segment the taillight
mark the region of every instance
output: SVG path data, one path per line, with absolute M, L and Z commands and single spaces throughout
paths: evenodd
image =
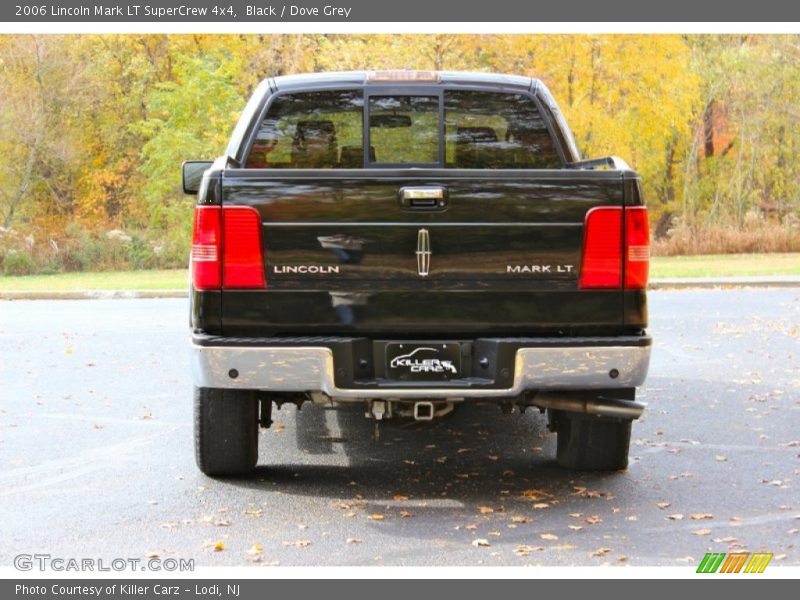
M 625 289 L 645 289 L 648 281 L 649 265 L 649 250 L 650 246 L 649 225 L 646 207 L 638 206 L 625 208 Z
M 622 283 L 621 267 L 622 257 L 622 207 L 597 207 L 588 211 L 585 219 L 583 252 L 579 285 L 580 289 L 619 288 Z
M 620 289 L 623 285 L 623 267 L 624 269 L 624 289 L 646 289 L 649 267 L 649 227 L 646 206 L 631 207 L 595 207 L 586 214 L 584 229 L 584 241 L 579 285 L 580 289 Z M 623 215 L 624 217 L 624 241 L 623 238 Z
M 266 287 L 261 244 L 261 224 L 259 214 L 253 207 L 241 207 L 197 206 L 195 210 L 191 259 L 192 282 L 195 290 L 243 289 L 262 288 Z
M 193 287 L 197 290 L 208 290 L 219 289 L 221 285 L 220 255 L 222 238 L 221 215 L 221 210 L 219 206 L 196 206 L 194 215 L 193 238 L 191 256 L 191 267 Z
M 261 223 L 260 216 L 257 210 L 251 207 L 237 207 L 223 207 L 224 243 L 222 274 L 222 280 L 224 289 L 243 289 L 262 288 L 266 287 L 262 252 L 261 235 Z

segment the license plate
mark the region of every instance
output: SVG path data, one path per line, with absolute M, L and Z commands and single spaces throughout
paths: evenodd
M 443 380 L 455 379 L 460 377 L 461 363 L 461 351 L 459 343 L 422 343 L 387 343 L 386 348 L 386 373 L 389 378 L 406 381 Z

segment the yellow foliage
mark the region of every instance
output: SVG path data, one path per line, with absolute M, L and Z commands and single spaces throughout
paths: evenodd
M 355 69 L 430 69 L 483 71 L 526 75 L 541 79 L 554 93 L 585 158 L 617 154 L 641 173 L 646 199 L 659 232 L 669 231 L 669 216 L 674 213 L 687 223 L 711 222 L 741 228 L 747 213 L 766 205 L 772 216 L 790 222 L 800 211 L 800 130 L 795 124 L 800 104 L 800 36 L 794 35 L 583 35 L 439 34 L 325 35 L 113 34 L 105 35 L 0 36 L 0 151 L 16 159 L 0 164 L 0 221 L 38 225 L 50 232 L 75 221 L 92 230 L 132 225 L 183 232 L 187 201 L 180 193 L 178 167 L 183 158 L 209 157 L 222 153 L 243 101 L 262 78 L 284 74 Z M 712 128 L 725 141 L 708 157 L 703 143 L 711 104 L 714 108 Z M 30 156 L 32 169 L 26 182 L 22 166 Z M 24 201 L 15 201 L 17 190 L 25 190 Z

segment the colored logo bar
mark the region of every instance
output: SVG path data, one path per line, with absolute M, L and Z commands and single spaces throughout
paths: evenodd
M 745 553 L 706 553 L 696 571 L 698 573 L 763 573 L 773 556 L 773 553 Z

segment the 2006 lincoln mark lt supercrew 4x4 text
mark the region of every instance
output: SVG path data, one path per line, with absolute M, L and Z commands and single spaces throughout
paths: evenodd
M 645 334 L 650 232 L 638 175 L 618 158 L 581 160 L 572 135 L 549 91 L 541 82 L 525 77 L 467 73 L 393 71 L 337 73 L 276 77 L 261 82 L 245 108 L 224 156 L 213 162 L 187 161 L 183 168 L 184 191 L 197 194 L 191 257 L 191 299 L 196 459 L 201 470 L 210 475 L 241 474 L 254 468 L 258 458 L 258 425 L 270 426 L 272 404 L 364 402 L 368 418 L 435 419 L 462 403 L 491 400 L 508 412 L 534 407 L 547 412 L 549 428 L 557 433 L 557 462 L 566 467 L 585 470 L 613 470 L 627 467 L 631 425 L 645 407 L 634 398 L 648 371 L 652 338 Z

